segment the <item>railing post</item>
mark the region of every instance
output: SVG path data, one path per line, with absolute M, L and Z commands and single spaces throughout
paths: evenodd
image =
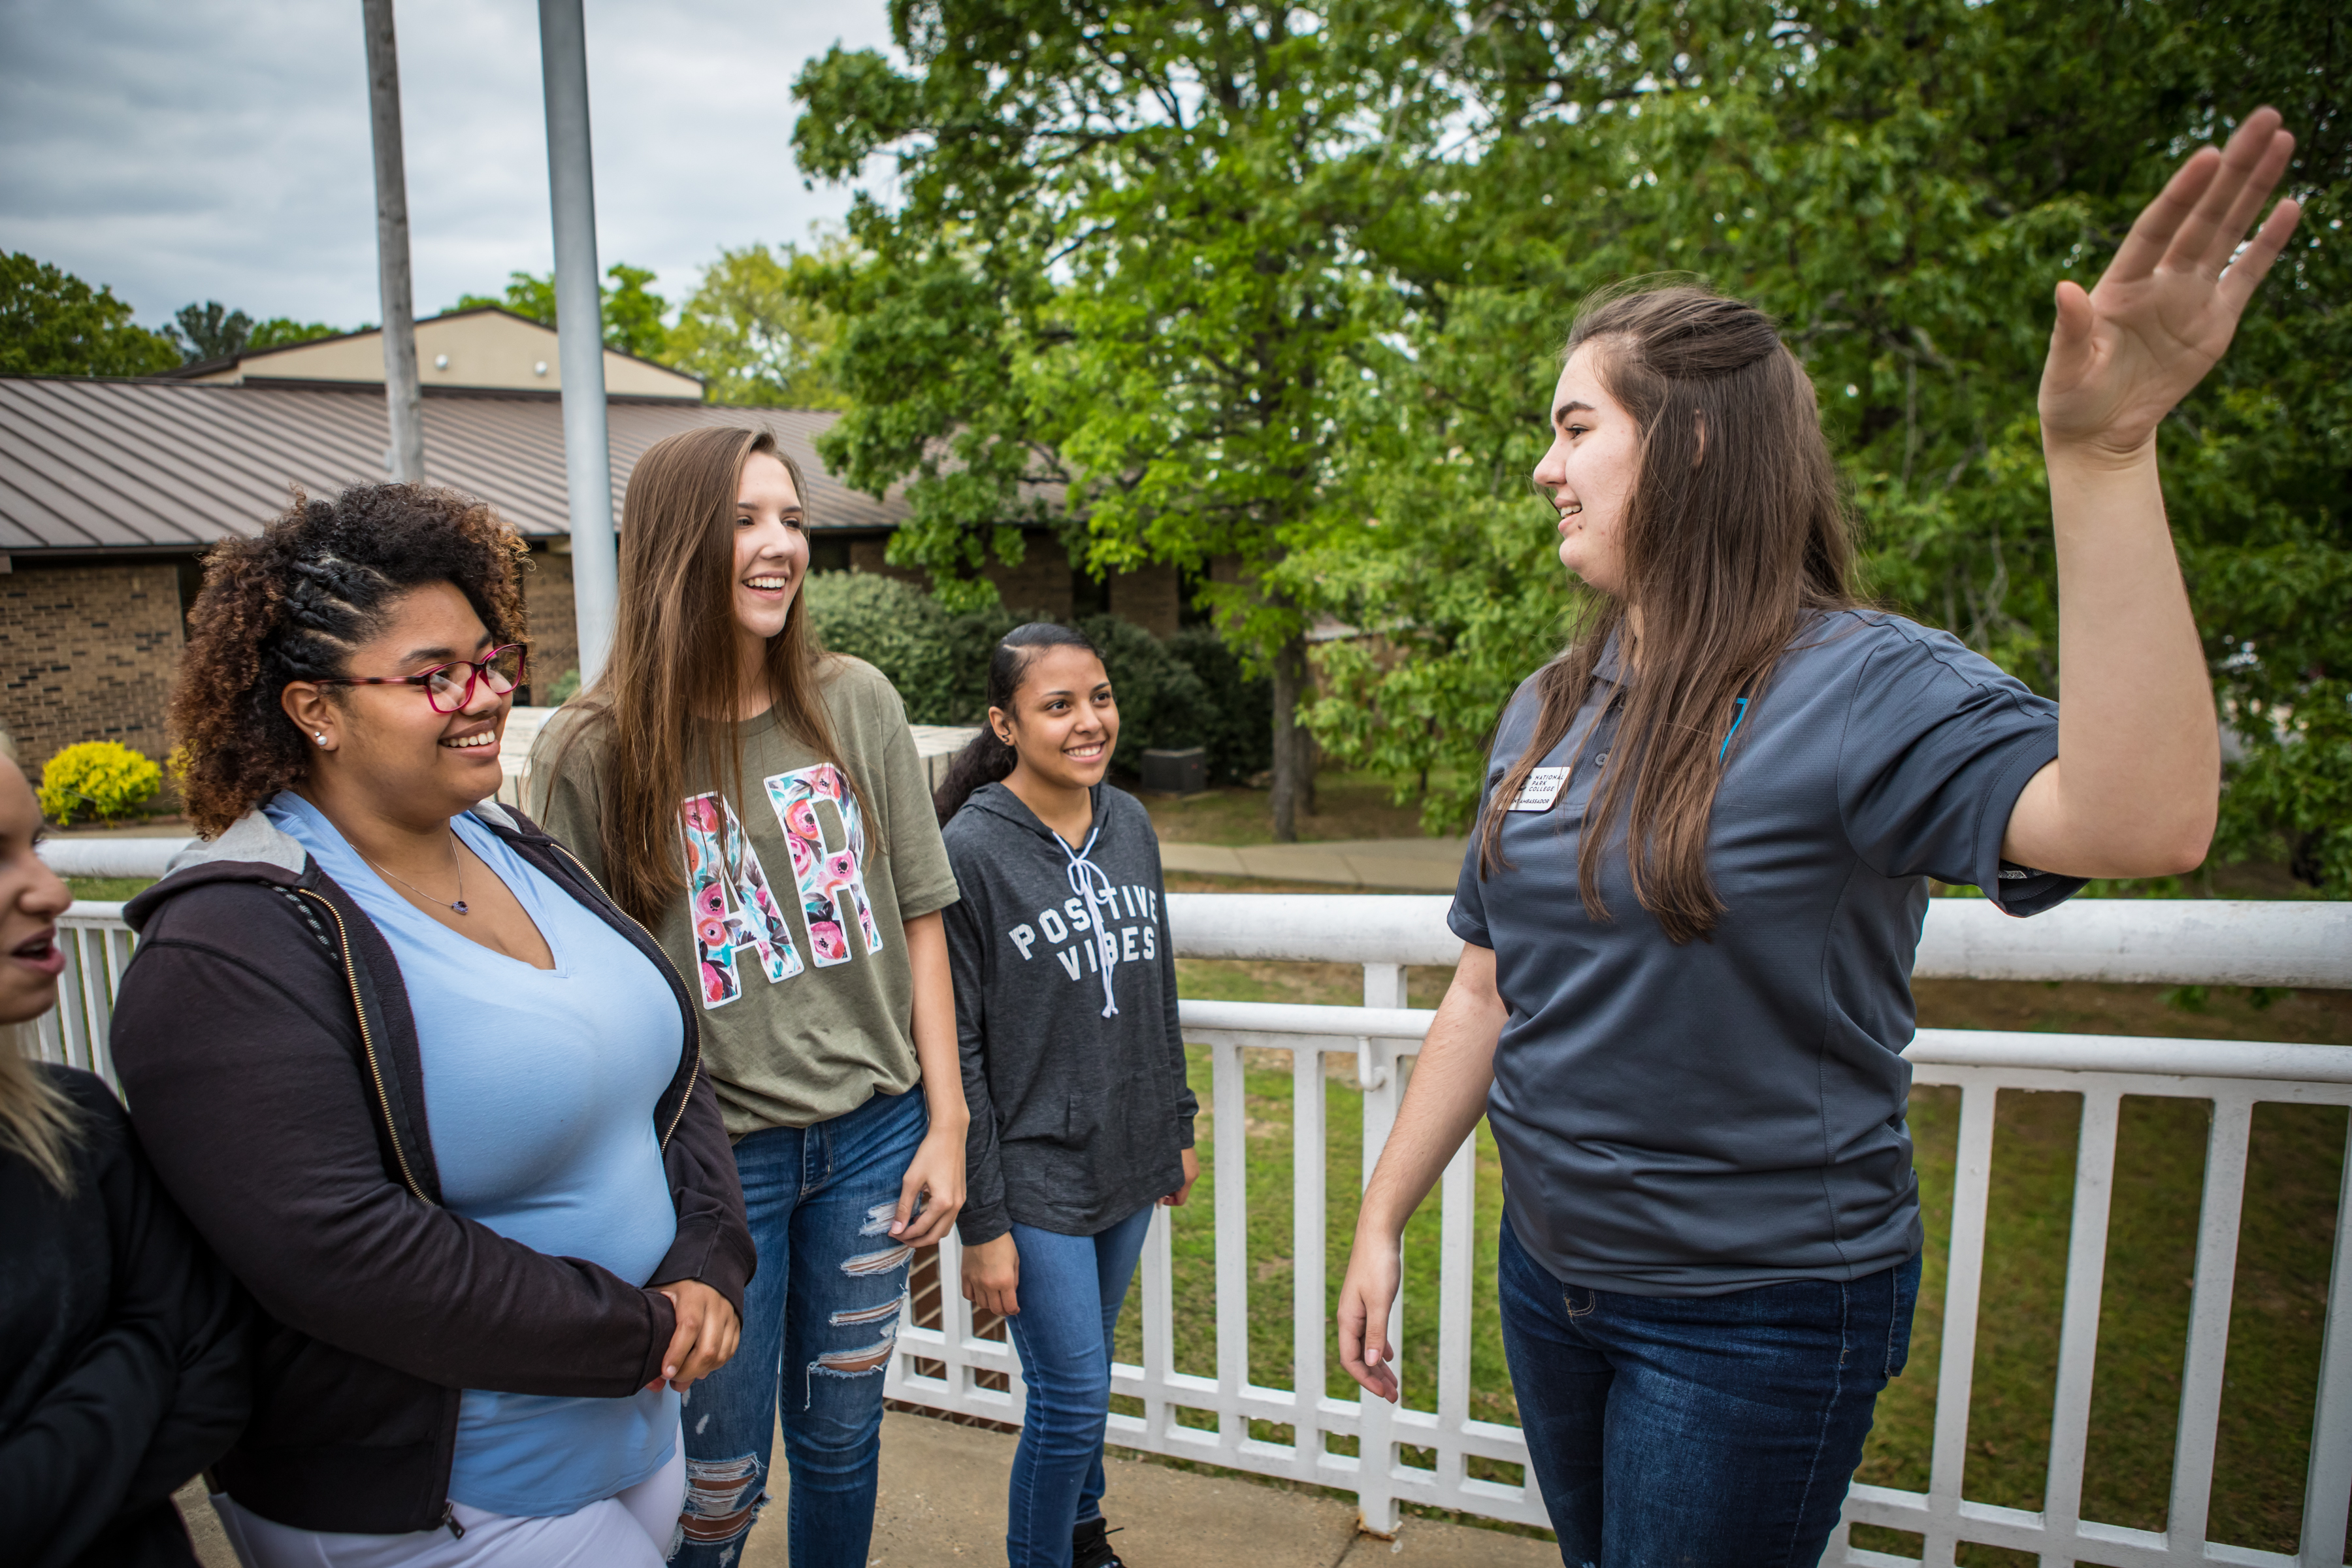
M 2340 1184 L 2321 1360 L 2300 1540 L 2300 1563 L 2306 1568 L 2339 1568 L 2352 1499 L 2352 1121 L 2347 1122 L 2347 1147 Z
M 1216 1237 L 1214 1250 L 1218 1440 L 1221 1459 L 1230 1459 L 1247 1435 L 1247 1418 L 1241 1407 L 1241 1394 L 1247 1383 L 1248 1290 L 1246 1154 L 1247 1123 L 1243 1047 L 1222 1043 L 1213 1047 L 1215 1173 L 1213 1205 Z
M 1368 1007 L 1406 1007 L 1408 988 L 1405 966 L 1397 963 L 1370 963 L 1363 965 L 1363 1005 Z M 1370 1039 L 1358 1038 L 1358 1087 L 1365 1092 L 1386 1085 L 1388 1068 L 1376 1060 Z M 1372 1166 L 1368 1161 L 1365 1168 L 1368 1175 Z
M 973 1328 L 972 1305 L 961 1294 L 961 1239 L 951 1229 L 940 1245 L 941 1350 L 940 1358 L 950 1409 L 961 1409 L 967 1404 L 972 1385 L 967 1364 L 966 1342 L 971 1336 Z
M 2051 1528 L 2063 1528 L 2070 1542 L 2078 1533 L 2087 1431 L 2106 1255 L 2121 1095 L 2090 1089 L 2083 1096 L 2070 1242 L 2061 1326 L 2043 1514 Z
M 1293 1363 L 1295 1474 L 1301 1479 L 1317 1480 L 1325 1450 L 1322 1405 L 1326 1385 L 1327 1114 L 1324 1067 L 1321 1049 L 1311 1041 L 1301 1041 L 1293 1051 L 1294 1220 L 1293 1230 L 1294 1343 Z
M 1172 1209 L 1158 1206 L 1149 1228 L 1141 1266 L 1142 1293 L 1143 1445 L 1156 1451 L 1165 1451 L 1170 1441 L 1168 1432 L 1173 1419 L 1167 1393 L 1172 1371 Z
M 1958 1537 L 1958 1506 L 1963 1480 L 1988 1210 L 1990 1173 L 1997 1087 L 1973 1079 L 1963 1086 L 1956 1155 L 1944 1323 L 1932 1443 L 1928 1530 L 1924 1531 L 1923 1562 L 1927 1568 L 1953 1568 Z
M 1358 1495 L 1360 1528 L 1376 1536 L 1392 1539 L 1400 1525 L 1391 1472 L 1396 1463 L 1391 1405 L 1367 1393 L 1360 1393 Z M 1369 1056 L 1377 1087 L 1367 1088 L 1363 1095 L 1363 1180 L 1368 1184 L 1394 1124 L 1401 1098 L 1393 1040 L 1377 1039 L 1360 1043 L 1360 1049 Z M 1387 1336 L 1391 1348 L 1391 1364 L 1398 1368 L 1402 1400 L 1401 1336 L 1403 1288 L 1401 1269 L 1398 1291 L 1390 1310 Z
M 1437 1372 L 1440 1444 L 1436 1459 L 1440 1488 L 1450 1490 L 1465 1479 L 1465 1457 L 1459 1441 L 1470 1412 L 1472 1304 L 1475 1261 L 1476 1132 L 1475 1128 L 1449 1162 L 1443 1175 L 1441 1192 L 1440 1323 Z
M 2200 1545 L 2206 1541 L 2251 1123 L 2252 1096 L 2216 1100 L 2209 1139 L 2179 1411 L 2167 1536 Z

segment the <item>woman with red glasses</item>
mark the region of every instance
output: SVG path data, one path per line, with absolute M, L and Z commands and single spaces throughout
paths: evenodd
M 660 1562 L 672 1542 L 684 1487 L 679 1394 L 731 1355 L 752 1256 L 733 1160 L 698 1051 L 698 1008 L 659 948 L 546 834 L 497 804 L 499 735 L 523 671 L 520 541 L 485 505 L 430 486 L 369 486 L 297 504 L 258 537 L 214 550 L 172 702 L 184 801 L 205 838 L 125 911 L 143 938 L 117 1002 L 111 1043 L 139 1135 L 165 1184 L 267 1314 L 250 1426 L 217 1468 L 215 1506 L 248 1568 Z

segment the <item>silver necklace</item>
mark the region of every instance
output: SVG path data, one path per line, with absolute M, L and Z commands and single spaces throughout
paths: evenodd
M 428 901 L 450 910 L 457 915 L 464 916 L 470 912 L 463 896 L 462 871 L 462 859 L 457 852 L 457 837 L 453 830 L 450 842 L 450 859 L 457 878 L 458 897 L 455 902 L 441 900 L 424 891 L 406 880 L 379 865 L 362 854 L 362 858 L 373 868 L 400 883 L 404 887 Z

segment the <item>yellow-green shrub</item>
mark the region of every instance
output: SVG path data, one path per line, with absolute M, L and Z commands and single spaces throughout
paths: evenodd
M 132 815 L 157 794 L 163 771 L 157 763 L 138 752 L 114 742 L 89 742 L 68 746 L 52 756 L 44 767 L 37 798 L 45 815 L 63 826 L 79 815 L 104 820 Z

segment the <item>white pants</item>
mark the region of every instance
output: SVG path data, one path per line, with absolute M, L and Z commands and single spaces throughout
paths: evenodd
M 367 1534 L 309 1531 L 279 1524 L 246 1510 L 224 1493 L 210 1499 L 245 1568 L 660 1568 L 676 1537 L 686 1489 L 682 1435 L 668 1463 L 646 1480 L 568 1515 L 549 1518 L 500 1516 L 453 1501 L 451 1513 L 465 1533 L 460 1537 L 446 1527 L 404 1534 Z

